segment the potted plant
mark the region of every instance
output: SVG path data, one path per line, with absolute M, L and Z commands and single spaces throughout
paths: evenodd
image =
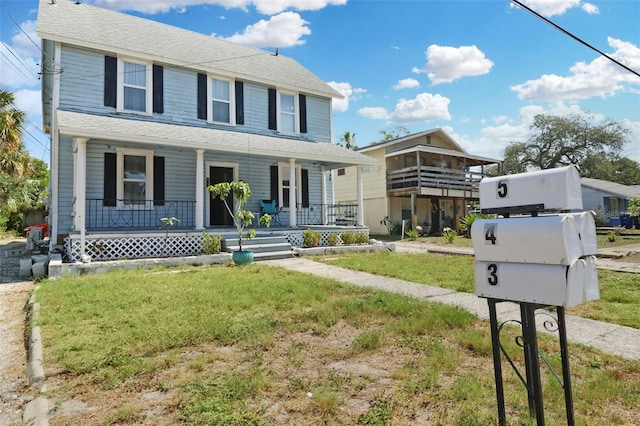
M 208 190 L 212 193 L 214 197 L 219 197 L 223 202 L 228 212 L 231 216 L 234 224 L 237 230 L 239 250 L 232 253 L 232 258 L 236 264 L 246 264 L 252 262 L 253 258 L 253 252 L 248 250 L 246 251 L 242 249 L 242 235 L 244 228 L 252 223 L 254 216 L 250 211 L 243 209 L 252 193 L 249 184 L 242 181 L 233 181 L 231 182 L 222 182 L 215 185 L 209 185 Z M 271 219 L 270 215 L 263 215 L 260 219 L 260 223 L 266 226 L 269 226 Z M 227 200 L 230 194 L 233 196 L 233 210 Z M 252 238 L 255 234 L 255 230 L 250 230 L 247 235 L 247 238 Z

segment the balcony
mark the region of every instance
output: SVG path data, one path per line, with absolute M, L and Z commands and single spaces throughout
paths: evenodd
M 466 171 L 462 170 L 428 166 L 421 166 L 420 168 L 413 166 L 387 172 L 386 183 L 387 181 L 387 189 L 390 195 L 399 195 L 413 193 L 421 195 L 445 196 L 468 197 L 477 197 L 478 193 L 479 183 L 484 175 L 480 173 Z

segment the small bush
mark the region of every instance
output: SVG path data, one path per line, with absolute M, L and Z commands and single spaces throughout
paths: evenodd
M 417 239 L 420 235 L 419 231 L 417 230 L 408 230 L 410 231 L 406 231 L 406 234 L 409 239 L 413 241 Z
M 613 231 L 609 231 L 607 235 L 608 241 L 611 242 L 615 242 L 617 234 Z
M 205 253 L 210 254 L 218 254 L 221 250 L 222 236 L 208 233 L 204 231 L 203 236 L 203 249 Z
M 327 237 L 327 244 L 330 246 L 337 246 L 338 244 L 338 235 L 336 234 L 329 234 Z
M 350 245 L 355 244 L 356 240 L 355 234 L 352 232 L 348 231 L 341 233 L 341 237 L 344 245 Z
M 453 242 L 457 236 L 457 232 L 448 227 L 445 227 L 442 233 L 444 238 L 446 239 L 447 243 L 453 243 Z
M 319 233 L 314 231 L 310 229 L 306 229 L 308 230 L 303 231 L 303 242 L 305 247 L 310 247 L 308 248 L 316 247 L 319 245 L 320 241 L 321 238 Z
M 365 233 L 357 233 L 355 236 L 357 245 L 358 244 L 368 244 L 369 242 L 369 235 Z

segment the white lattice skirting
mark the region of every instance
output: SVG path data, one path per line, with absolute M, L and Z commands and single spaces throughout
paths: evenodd
M 165 239 L 164 235 L 151 234 L 146 236 L 126 237 L 112 236 L 114 237 L 85 238 L 85 252 L 93 261 L 126 259 L 149 258 L 167 256 L 182 256 L 195 255 L 203 252 L 203 235 L 170 235 Z M 82 249 L 80 236 L 65 238 L 65 251 L 70 261 L 77 261 L 81 260 Z
M 338 237 L 337 244 L 340 245 L 342 244 L 341 234 L 346 231 L 342 230 L 325 230 L 313 229 L 320 234 L 320 241 L 319 246 L 322 247 L 329 246 L 328 239 L 329 235 L 335 235 Z M 296 230 L 290 232 L 284 231 L 283 233 L 289 243 L 294 247 L 304 247 L 302 232 L 304 231 Z M 364 234 L 369 235 L 369 228 L 364 228 L 356 231 L 352 230 L 348 231 L 354 234 Z

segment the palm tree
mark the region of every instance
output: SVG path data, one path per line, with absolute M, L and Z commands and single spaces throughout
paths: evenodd
M 341 145 L 348 149 L 355 150 L 357 147 L 355 143 L 356 135 L 354 132 L 353 134 L 349 131 L 345 131 L 343 135 L 341 137 Z
M 22 126 L 25 120 L 25 114 L 14 107 L 14 97 L 13 93 L 4 89 L 0 89 L 0 154 L 4 155 L 13 153 L 13 152 L 22 148 Z

